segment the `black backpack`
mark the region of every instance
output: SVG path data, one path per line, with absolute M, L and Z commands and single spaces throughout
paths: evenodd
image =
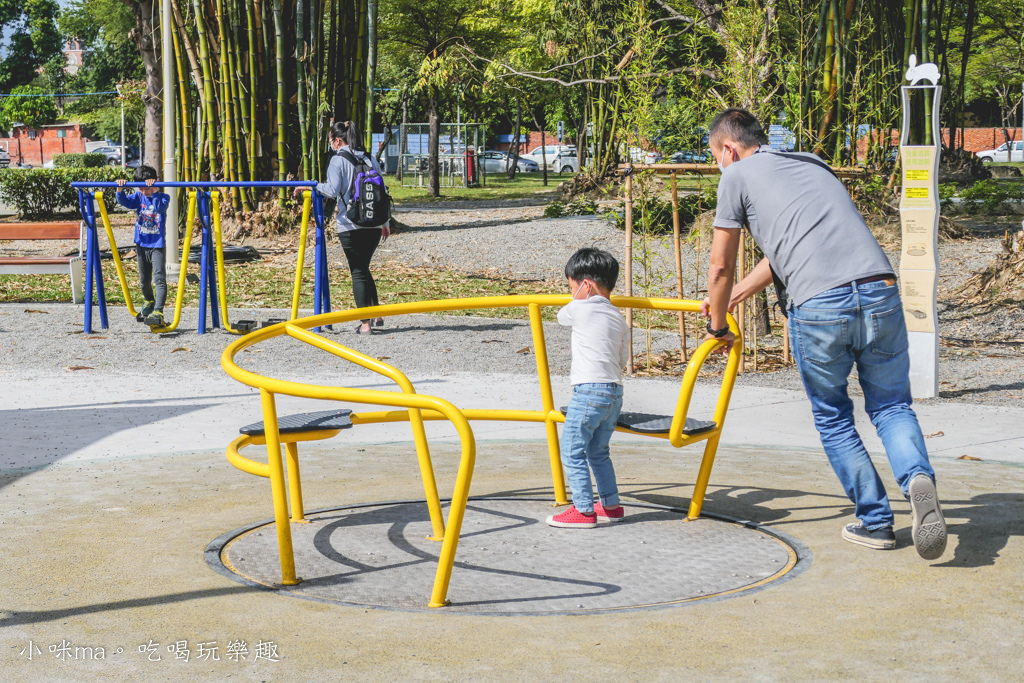
M 338 155 L 352 163 L 355 168 L 349 201 L 345 213 L 348 220 L 361 227 L 379 227 L 390 219 L 391 198 L 388 192 L 382 175 L 371 167 L 367 159 L 357 157 L 347 150 L 341 150 Z

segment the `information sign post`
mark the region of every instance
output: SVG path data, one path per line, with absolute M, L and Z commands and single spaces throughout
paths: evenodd
M 907 78 L 912 83 L 901 87 L 903 112 L 900 146 L 902 173 L 900 212 L 902 231 L 900 267 L 901 296 L 908 333 L 911 391 L 914 398 L 929 398 L 938 396 L 938 357 L 939 343 L 937 309 L 937 283 L 938 265 L 937 240 L 939 219 L 938 176 L 941 142 L 939 120 L 941 86 L 937 85 L 938 71 L 933 64 L 916 65 L 912 56 Z M 924 114 L 924 121 L 915 121 L 914 117 Z M 921 80 L 932 80 L 931 84 L 917 83 Z

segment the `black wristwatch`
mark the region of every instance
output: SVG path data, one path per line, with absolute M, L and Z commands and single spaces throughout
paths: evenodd
M 724 327 L 720 329 L 716 329 L 712 328 L 710 318 L 707 323 L 706 328 L 707 332 L 712 336 L 716 338 L 720 338 L 726 335 L 730 330 L 728 324 Z

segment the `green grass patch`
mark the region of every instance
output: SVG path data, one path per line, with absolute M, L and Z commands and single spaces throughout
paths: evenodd
M 490 273 L 470 274 L 449 270 L 410 267 L 384 264 L 374 267 L 374 276 L 382 303 L 390 303 L 483 296 L 566 293 L 564 280 L 524 280 Z M 266 262 L 254 262 L 226 266 L 227 297 L 229 308 L 273 309 L 290 308 L 295 276 L 295 268 Z M 0 303 L 28 303 L 69 302 L 71 298 L 70 278 L 66 275 L 0 275 Z M 354 307 L 349 271 L 333 266 L 329 271 L 332 309 L 340 310 Z M 108 304 L 116 307 L 125 304 L 113 261 L 103 261 L 104 289 Z M 141 300 L 137 271 L 133 259 L 123 262 L 130 293 L 138 306 Z M 300 308 L 312 309 L 313 267 L 304 268 Z M 523 319 L 529 317 L 525 309 L 496 309 L 481 311 L 469 311 L 464 314 Z M 186 283 L 183 307 L 198 308 L 199 285 Z M 167 311 L 172 311 L 177 290 L 176 285 L 169 285 Z M 555 310 L 545 309 L 545 319 L 553 319 Z M 190 272 L 196 273 L 199 267 L 190 263 Z
M 556 192 L 559 183 L 566 178 L 549 172 L 548 183 L 545 187 L 541 173 L 517 174 L 511 181 L 503 174 L 487 174 L 486 184 L 479 187 L 467 188 L 459 186 L 441 188 L 441 197 L 431 198 L 426 187 L 404 187 L 396 181 L 390 182 L 387 188 L 396 202 L 408 201 L 423 202 L 465 200 L 521 199 Z

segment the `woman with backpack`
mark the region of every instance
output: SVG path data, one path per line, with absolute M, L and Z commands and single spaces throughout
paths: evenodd
M 390 235 L 388 197 L 384 187 L 378 161 L 365 152 L 360 131 L 354 122 L 333 122 L 330 131 L 330 144 L 335 153 L 328 166 L 326 182 L 317 184 L 316 191 L 325 197 L 339 199 L 336 223 L 339 237 L 350 268 L 354 298 L 356 307 L 375 306 L 379 304 L 376 286 L 370 270 L 370 263 L 377 246 Z M 369 334 L 373 332 L 372 325 L 383 326 L 383 317 L 375 320 L 365 319 L 355 328 L 358 334 Z M 373 188 L 378 187 L 383 198 L 378 197 L 375 205 Z M 373 208 L 378 208 L 378 218 L 373 217 Z M 361 187 L 356 187 L 357 181 L 361 182 Z

